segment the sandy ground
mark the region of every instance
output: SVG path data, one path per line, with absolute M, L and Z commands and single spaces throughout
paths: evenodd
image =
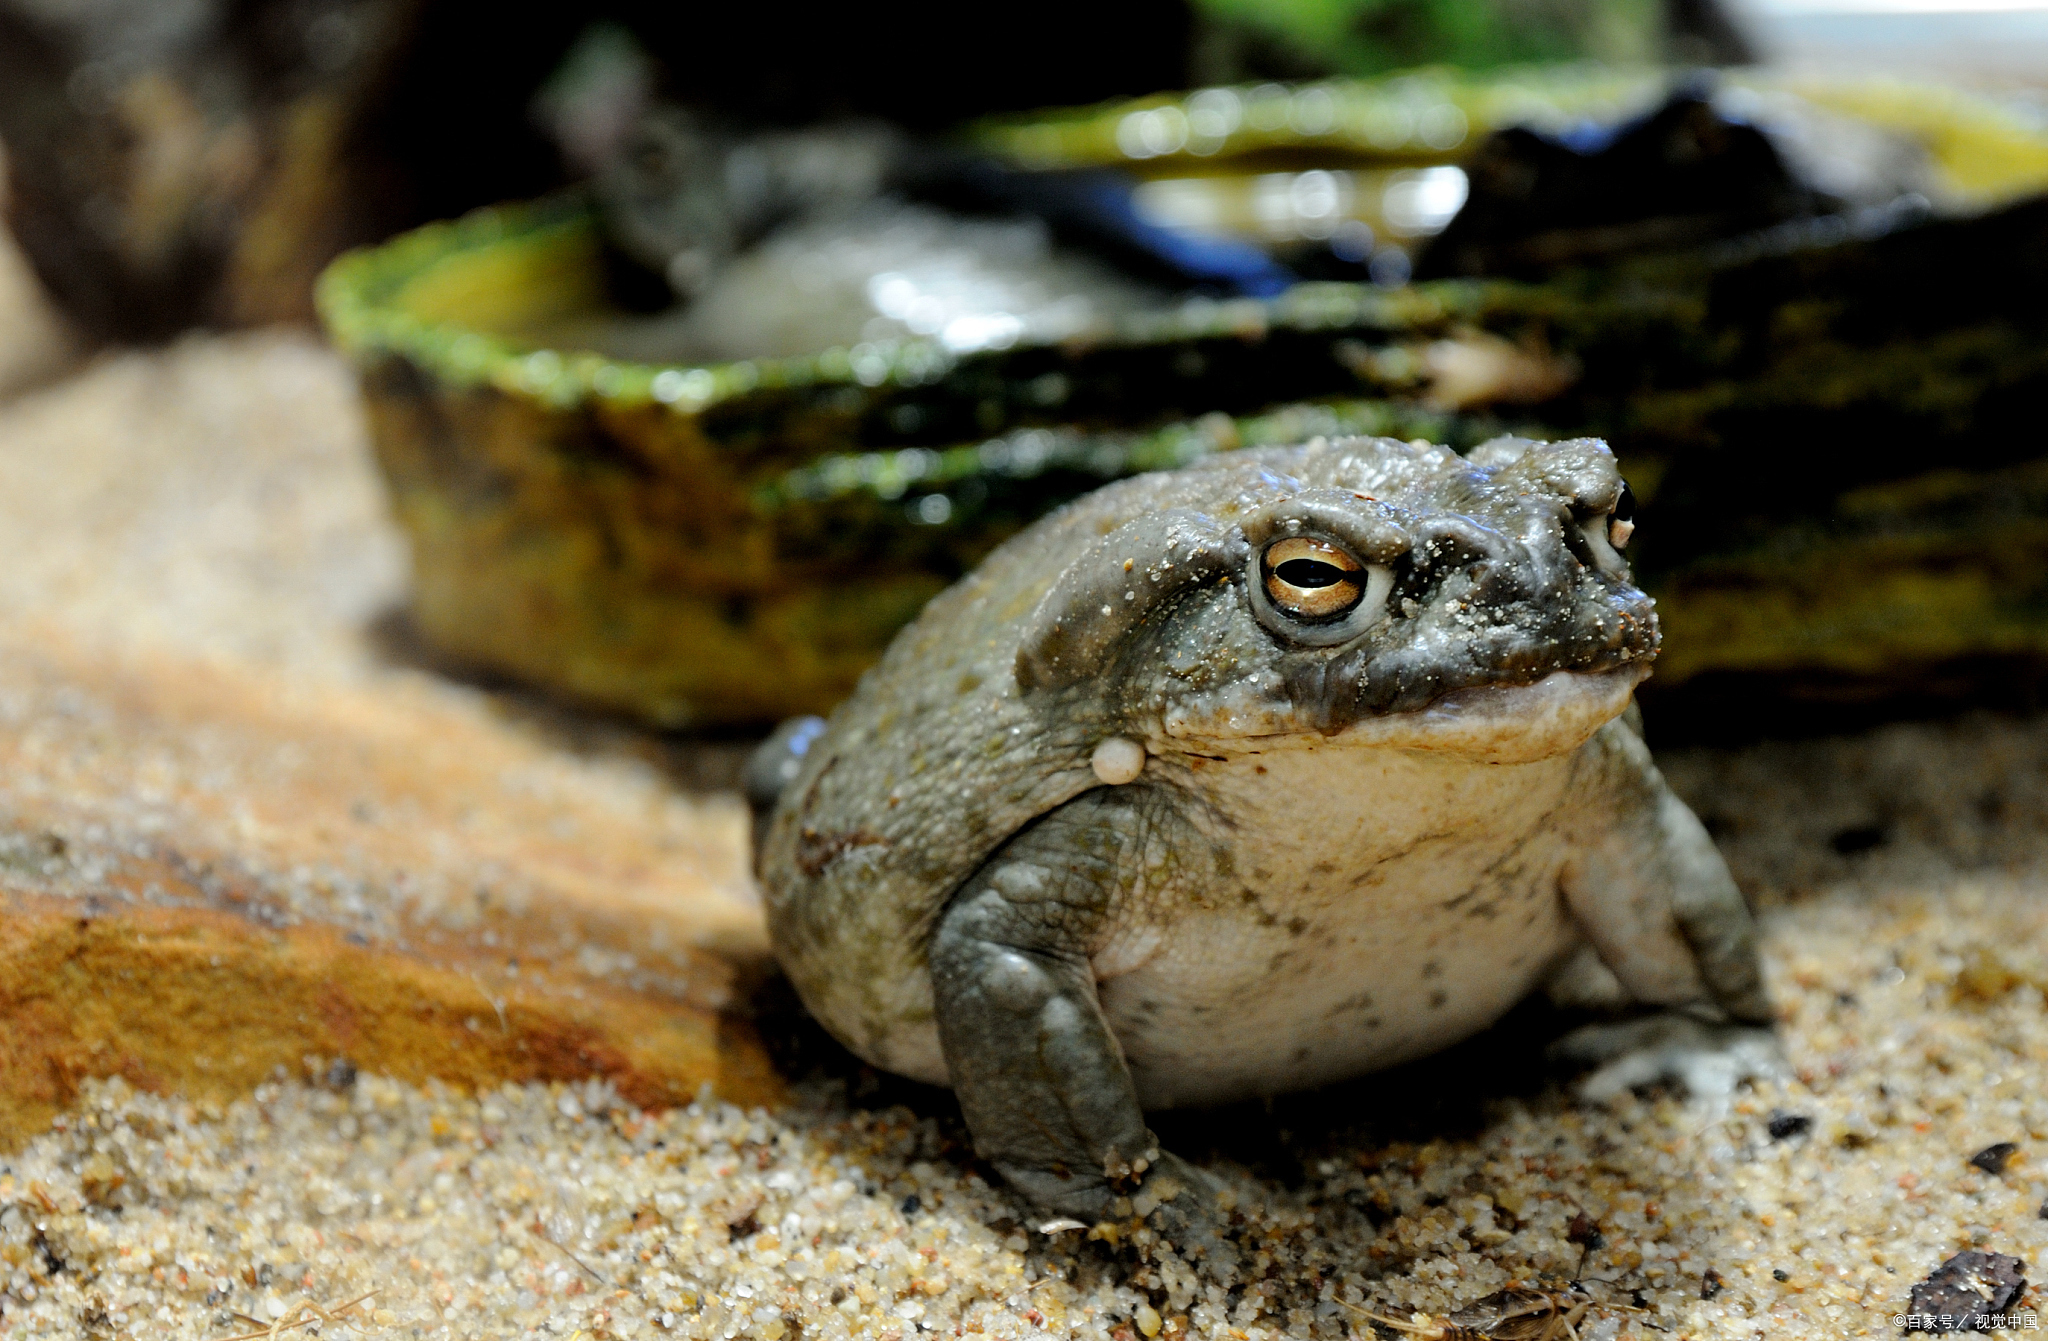
M 1035 1235 L 972 1157 L 947 1096 L 865 1073 L 764 993 L 764 1026 L 793 1085 L 788 1101 L 750 1112 L 715 1101 L 643 1113 L 607 1085 L 401 1084 L 378 1075 L 376 1058 L 307 1057 L 238 1101 L 194 1101 L 88 1080 L 44 1133 L 0 1157 L 0 1336 L 223 1338 L 306 1322 L 330 1337 L 616 1336 L 909 1341 L 937 1335 L 1267 1338 L 1373 1336 L 1375 1313 L 1426 1337 L 1445 1313 L 1514 1284 L 1552 1290 L 1583 1280 L 1579 1337 L 1825 1338 L 1893 1333 L 1911 1285 L 1954 1251 L 1976 1246 L 2041 1263 L 2048 1211 L 2048 723 L 1984 719 L 1889 728 L 1860 738 L 1673 755 L 1666 769 L 1714 829 L 1761 914 L 1794 1077 L 1710 1111 L 1660 1093 L 1580 1108 L 1533 1059 L 1548 1022 L 1528 1015 L 1445 1057 L 1316 1095 L 1160 1121 L 1161 1134 L 1239 1188 L 1248 1256 L 1232 1279 L 1200 1278 L 1161 1246 Z M 340 365 L 306 337 L 252 334 L 103 359 L 0 410 L 0 818 L 6 879 L 80 883 L 78 849 L 105 861 L 170 832 L 241 863 L 284 916 L 331 920 L 369 937 L 508 934 L 587 935 L 590 979 L 655 992 L 707 945 L 743 957 L 756 945 L 736 804 L 705 784 L 729 775 L 731 751 L 664 741 L 437 676 L 409 658 L 388 617 L 405 581 Z M 474 780 L 468 810 L 402 805 L 407 767 L 447 771 L 432 740 L 506 753 Z M 381 762 L 353 775 L 346 724 L 404 720 Z M 379 793 L 370 824 L 302 777 L 334 770 Z M 651 927 L 679 942 L 662 973 L 627 952 Z M 21 845 L 60 829 L 80 844 L 61 859 Z M 1997 1174 L 1969 1160 L 2000 1141 L 2017 1147 Z M 251 715 L 190 687 L 282 705 Z M 474 897 L 481 867 L 517 910 Z M 122 717 L 156 693 L 180 708 Z M 318 824 L 292 812 L 335 804 Z

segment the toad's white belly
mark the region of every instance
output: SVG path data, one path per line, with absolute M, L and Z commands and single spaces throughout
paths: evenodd
M 1185 783 L 1214 807 L 1200 827 L 1222 855 L 1212 871 L 1181 869 L 1135 897 L 1094 958 L 1103 1007 L 1147 1107 L 1212 1102 L 1315 1085 L 1428 1054 L 1485 1028 L 1538 984 L 1579 941 L 1560 892 L 1577 750 L 1529 763 L 1489 764 L 1458 756 L 1298 739 L 1268 752 L 1235 754 L 1223 762 L 1194 761 Z

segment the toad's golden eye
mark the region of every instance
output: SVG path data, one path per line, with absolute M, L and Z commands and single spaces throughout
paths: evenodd
M 1366 572 L 1357 559 L 1329 542 L 1309 537 L 1288 537 L 1268 546 L 1262 558 L 1264 588 L 1274 607 L 1304 621 L 1339 617 L 1357 606 L 1365 593 Z

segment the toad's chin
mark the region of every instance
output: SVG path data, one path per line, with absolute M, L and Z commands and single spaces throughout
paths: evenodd
M 1602 672 L 1558 671 L 1528 685 L 1476 687 L 1452 691 L 1422 709 L 1366 717 L 1327 737 L 1277 713 L 1260 723 L 1256 712 L 1226 713 L 1221 722 L 1188 713 L 1168 720 L 1166 732 L 1186 746 L 1258 752 L 1294 744 L 1324 748 L 1332 746 L 1405 750 L 1431 753 L 1486 764 L 1527 764 L 1571 752 L 1627 709 L 1634 689 L 1650 671 L 1646 662 L 1636 662 Z
M 1635 663 L 1604 672 L 1557 671 L 1529 685 L 1469 688 L 1451 692 L 1423 709 L 1362 719 L 1339 733 L 1331 743 L 1433 752 L 1491 764 L 1530 763 L 1574 751 L 1602 726 L 1625 712 L 1635 688 L 1648 673 L 1647 664 Z

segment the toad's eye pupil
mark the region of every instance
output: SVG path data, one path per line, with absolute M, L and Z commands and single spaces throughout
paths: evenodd
M 1305 589 L 1316 589 L 1332 586 L 1351 578 L 1350 574 L 1333 564 L 1311 559 L 1290 559 L 1273 570 L 1276 577 L 1294 587 Z
M 1632 489 L 1625 481 L 1621 487 L 1611 514 L 1616 521 L 1627 522 L 1632 521 L 1636 506 L 1636 501 Z

